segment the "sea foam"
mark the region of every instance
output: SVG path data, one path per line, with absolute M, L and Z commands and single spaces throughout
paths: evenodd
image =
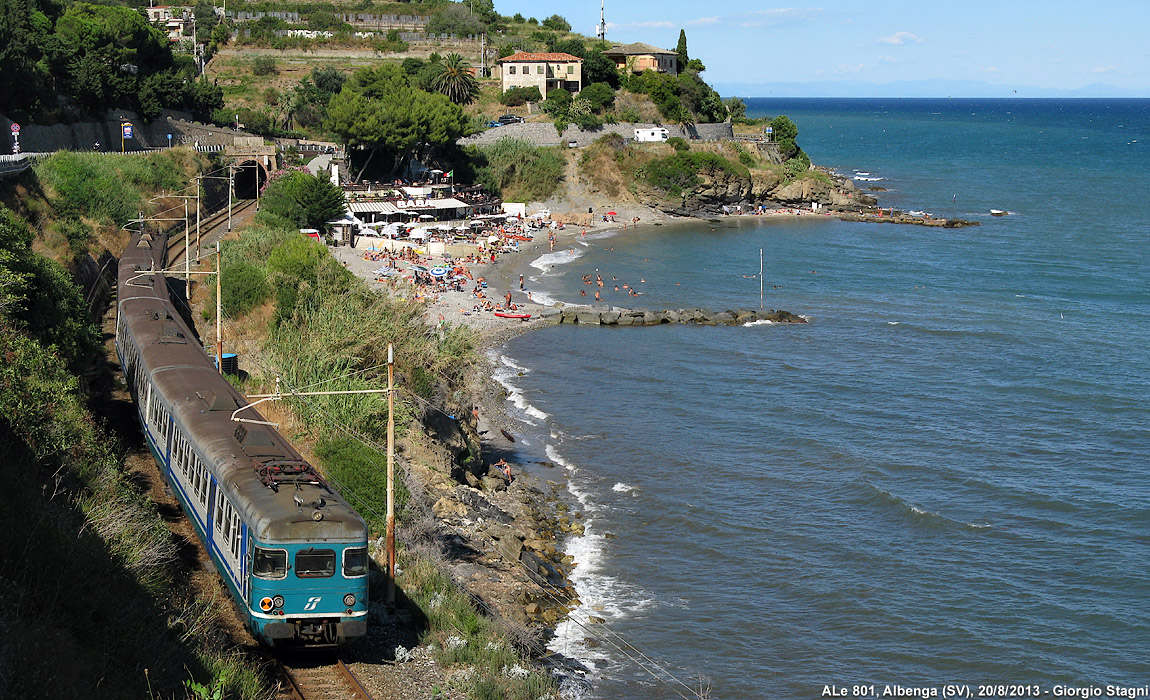
M 508 394 L 507 399 L 528 418 L 527 422 L 534 425 L 547 419 L 550 415 L 540 410 L 528 402 L 519 388 L 511 381 L 512 377 L 516 376 L 521 372 L 525 373 L 530 371 L 522 367 L 506 356 L 493 352 L 489 355 L 497 366 L 492 375 L 493 379 L 507 390 Z
M 545 274 L 554 266 L 570 263 L 575 261 L 582 257 L 585 253 L 581 250 L 572 248 L 561 251 L 550 252 L 542 255 L 530 263 L 530 266 L 541 271 Z
M 650 607 L 654 602 L 648 594 L 605 573 L 604 554 L 607 538 L 600 526 L 601 506 L 596 502 L 590 486 L 577 476 L 583 471 L 564 457 L 554 445 L 547 444 L 545 451 L 550 460 L 572 472 L 572 478 L 567 481 L 567 489 L 581 507 L 584 517 L 582 534 L 570 538 L 565 542 L 564 551 L 576 564 L 569 575 L 580 605 L 569 614 L 568 618 L 556 626 L 554 635 L 548 645 L 549 650 L 577 660 L 590 670 L 591 676 L 611 658 L 609 653 L 614 644 L 614 634 L 606 627 L 611 621 L 621 619 L 636 611 Z M 612 490 L 634 488 L 620 482 Z M 591 623 L 592 616 L 607 621 L 602 623 Z M 588 637 L 595 637 L 595 644 L 586 643 Z

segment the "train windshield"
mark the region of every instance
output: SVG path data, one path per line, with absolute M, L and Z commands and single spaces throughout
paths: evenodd
M 253 575 L 260 578 L 273 579 L 281 579 L 286 576 L 287 562 L 287 552 L 283 550 L 271 550 L 255 546 L 253 556 Z
M 295 559 L 296 577 L 329 577 L 334 576 L 336 555 L 332 549 L 318 549 L 311 548 L 297 551 Z
M 343 572 L 344 576 L 349 578 L 363 576 L 368 573 L 368 558 L 366 548 L 349 548 L 344 551 L 344 557 Z

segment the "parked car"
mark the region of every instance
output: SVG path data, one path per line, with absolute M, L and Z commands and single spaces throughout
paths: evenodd
M 525 119 L 516 115 L 506 114 L 498 118 L 498 120 L 500 123 L 505 125 L 519 123 L 523 123 Z
M 504 124 L 498 121 L 491 121 L 487 123 L 488 128 L 489 127 L 500 127 Z

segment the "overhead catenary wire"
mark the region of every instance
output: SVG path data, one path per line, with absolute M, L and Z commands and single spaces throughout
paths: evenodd
M 565 619 L 591 638 L 619 653 L 657 681 L 668 686 L 669 690 L 685 700 L 699 698 L 699 693 L 672 673 L 665 665 L 640 650 L 622 635 L 603 623 L 596 623 L 592 626 L 569 612 Z M 360 442 L 380 455 L 386 454 L 386 446 L 339 420 L 317 402 L 306 396 L 292 396 L 293 393 L 362 375 L 385 366 L 381 364 L 348 372 L 342 375 L 296 388 L 281 380 L 286 390 L 282 392 L 284 398 L 294 398 L 316 414 L 330 427 Z M 571 599 L 558 594 L 548 585 L 539 582 L 522 561 L 516 561 L 515 581 L 537 587 L 544 599 L 558 607 L 566 607 Z M 469 596 L 488 616 L 529 646 L 541 657 L 547 653 L 546 647 L 518 633 L 519 627 L 507 621 L 487 603 L 474 596 Z M 395 461 L 411 491 L 411 485 L 417 486 L 412 493 L 426 493 L 425 487 L 414 475 L 406 459 L 396 455 Z M 419 515 L 438 520 L 423 498 L 413 497 L 407 507 Z M 423 398 L 401 387 L 396 389 L 416 402 L 449 418 L 456 418 Z M 252 356 L 248 359 L 270 377 L 278 375 L 278 371 L 260 358 Z M 359 508 L 379 519 L 386 516 L 369 502 L 357 498 Z M 351 493 L 344 485 L 330 475 L 325 475 L 326 479 L 342 493 Z M 176 297 L 181 305 L 191 314 L 190 306 L 186 300 Z M 414 541 L 405 535 L 404 540 L 415 547 Z M 448 572 L 455 586 L 463 587 Z M 680 688 L 690 694 L 685 696 Z

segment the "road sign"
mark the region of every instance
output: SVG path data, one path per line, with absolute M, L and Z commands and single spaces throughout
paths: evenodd
M 125 122 L 122 124 L 123 134 L 123 138 L 128 139 L 133 139 L 133 125 L 129 122 Z
M 13 122 L 10 127 L 12 133 L 16 134 L 20 133 L 21 128 L 19 124 L 14 122 Z

